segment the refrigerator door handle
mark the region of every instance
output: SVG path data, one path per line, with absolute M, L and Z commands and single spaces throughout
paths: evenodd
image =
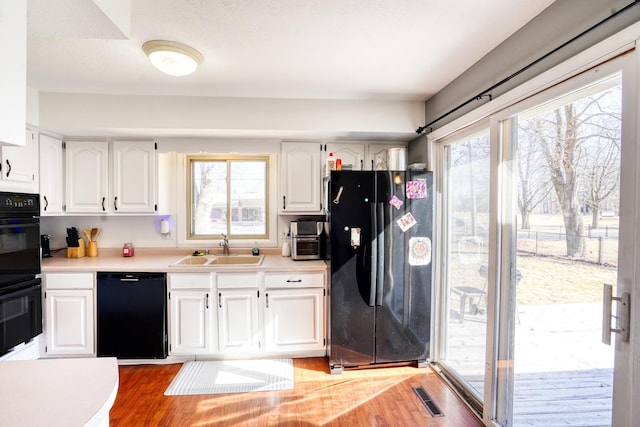
M 377 266 L 378 249 L 377 238 L 377 218 L 376 205 L 371 203 L 370 208 L 372 230 L 371 249 L 370 280 L 369 298 L 368 305 L 372 308 L 376 303 L 377 274 L 378 271 Z
M 377 237 L 377 256 L 375 257 L 377 269 L 376 280 L 376 288 L 375 292 L 376 296 L 375 303 L 378 306 L 382 306 L 384 277 L 385 246 L 384 225 L 384 203 L 376 203 L 376 220 L 375 224 Z

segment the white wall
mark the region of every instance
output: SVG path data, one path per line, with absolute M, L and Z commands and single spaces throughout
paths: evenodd
M 424 102 L 412 101 L 374 101 L 228 98 L 151 96 L 96 95 L 40 92 L 40 127 L 65 136 L 158 137 L 170 136 L 187 137 L 236 137 L 260 139 L 266 138 L 341 139 L 398 139 L 407 141 L 413 137 L 415 129 L 423 123 L 425 111 Z

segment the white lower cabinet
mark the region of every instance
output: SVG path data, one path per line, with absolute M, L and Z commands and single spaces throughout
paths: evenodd
M 289 357 L 300 355 L 309 356 L 321 356 L 325 354 L 325 309 L 325 273 L 278 273 L 254 271 L 234 272 L 216 272 L 168 273 L 169 297 L 170 355 L 241 355 L 245 356 L 278 355 Z
M 171 339 L 170 346 L 172 354 L 207 354 L 212 352 L 211 343 L 211 311 L 210 307 L 211 291 L 172 291 L 170 296 L 172 321 L 171 322 Z
M 259 332 L 258 312 L 259 308 L 258 303 L 258 295 L 259 291 L 256 289 L 218 289 L 218 301 L 219 349 L 221 353 L 228 353 L 244 351 L 258 351 L 261 347 L 261 343 Z
M 209 354 L 215 352 L 214 344 L 214 311 L 211 282 L 211 275 L 207 273 L 177 273 L 168 275 L 170 310 L 169 314 L 170 334 L 170 354 L 193 355 Z
M 326 308 L 325 299 L 325 273 L 299 273 L 266 273 L 264 281 L 265 287 L 264 310 L 265 328 L 265 346 L 267 351 L 288 352 L 310 352 L 314 354 L 322 355 L 326 348 L 325 331 L 325 312 Z
M 286 352 L 291 351 L 320 350 L 325 349 L 324 324 L 324 288 L 310 288 L 306 289 L 271 289 L 265 291 L 265 350 Z
M 94 275 L 90 273 L 51 273 L 43 275 L 45 286 L 45 327 L 46 343 L 45 354 L 50 355 L 90 355 L 95 354 L 94 319 Z
M 262 334 L 260 330 L 259 309 L 258 301 L 260 296 L 259 288 L 261 284 L 262 273 L 254 272 L 245 272 L 241 273 L 216 273 L 217 289 L 218 329 L 219 347 L 219 352 L 224 353 L 252 352 L 261 350 Z

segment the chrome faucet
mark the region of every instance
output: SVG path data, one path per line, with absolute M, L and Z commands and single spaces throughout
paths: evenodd
M 223 232 L 222 235 L 223 239 L 224 240 L 220 241 L 219 245 L 223 247 L 223 255 L 228 255 L 230 254 L 229 247 L 229 243 L 227 235 L 226 236 Z

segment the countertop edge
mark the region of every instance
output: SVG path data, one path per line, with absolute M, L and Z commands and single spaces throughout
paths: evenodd
M 100 251 L 98 257 L 67 258 L 64 253 L 59 253 L 52 257 L 43 259 L 41 267 L 42 273 L 61 272 L 95 272 L 100 271 L 123 272 L 162 272 L 171 273 L 222 272 L 241 272 L 246 271 L 263 272 L 327 272 L 328 266 L 324 260 L 316 260 L 294 261 L 289 257 L 283 257 L 279 254 L 271 253 L 264 253 L 264 259 L 260 265 L 193 266 L 172 266 L 177 260 L 190 254 L 189 250 L 141 249 L 136 249 L 136 254 L 132 257 L 122 257 L 119 249 L 108 249 Z

